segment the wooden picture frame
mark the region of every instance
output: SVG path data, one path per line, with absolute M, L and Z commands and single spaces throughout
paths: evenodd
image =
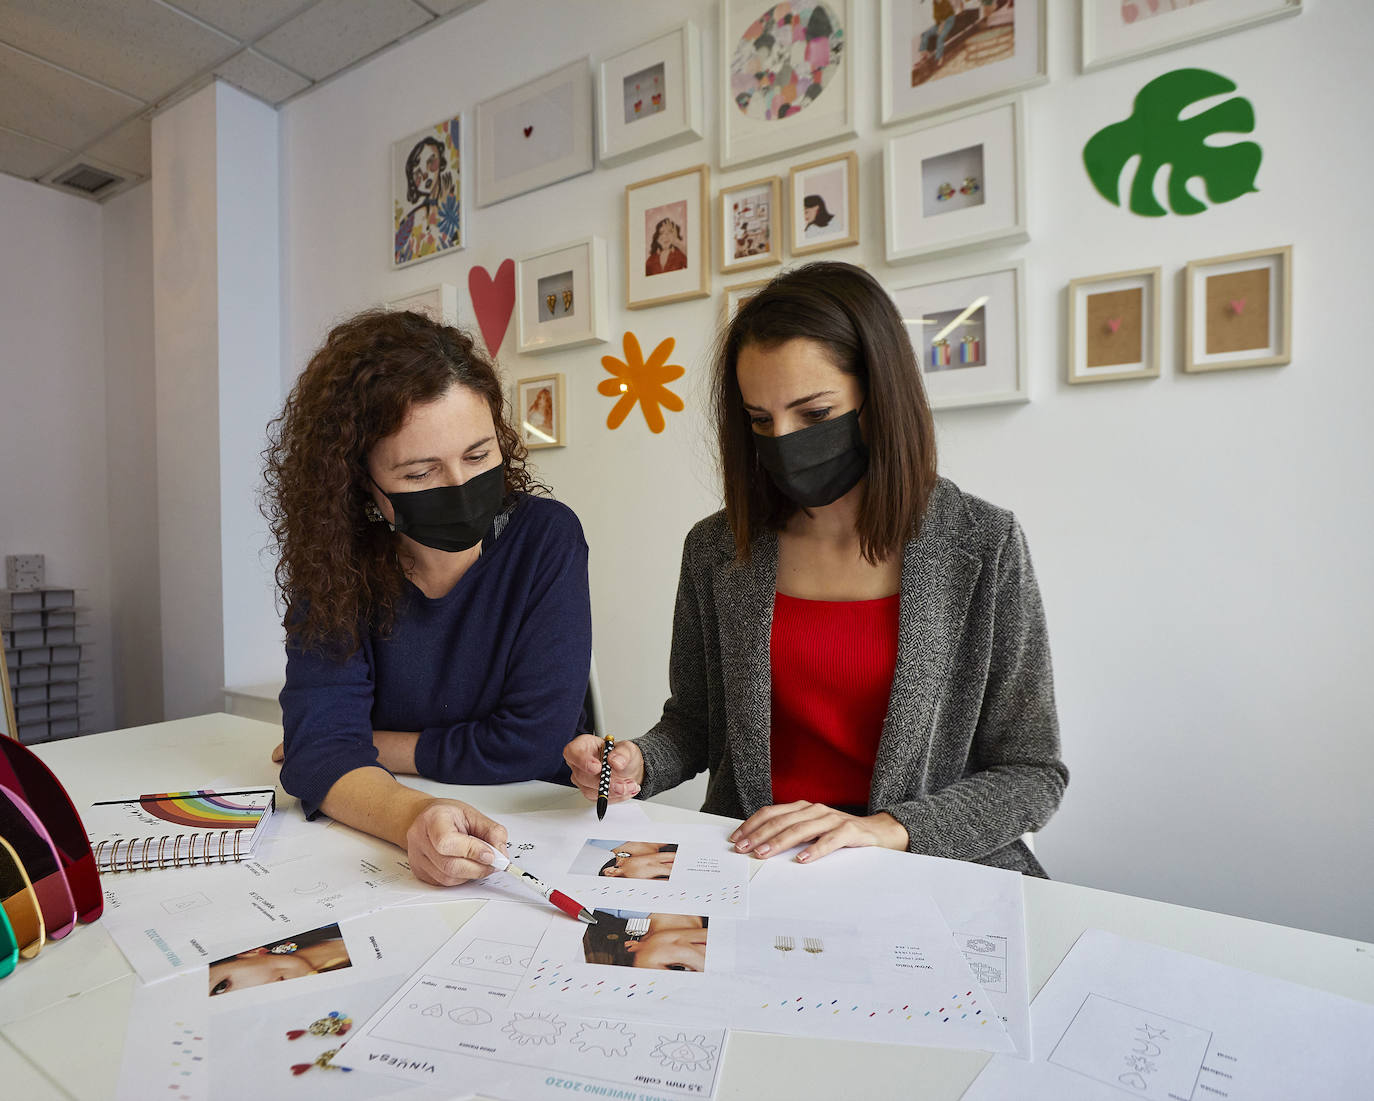
M 782 184 L 779 176 L 770 176 L 721 189 L 718 196 L 717 226 L 718 270 L 724 275 L 781 262 L 783 231 Z
M 561 372 L 515 379 L 513 387 L 514 422 L 522 443 L 530 450 L 567 446 L 565 413 L 566 393 L 565 377 Z
M 1292 245 L 1287 245 L 1188 262 L 1184 280 L 1184 372 L 1193 373 L 1289 364 L 1292 357 Z
M 710 284 L 710 239 L 709 166 L 702 164 L 628 185 L 625 192 L 626 228 L 626 309 L 637 309 L 708 296 Z
M 613 165 L 703 138 L 704 118 L 700 31 L 689 20 L 673 30 L 601 61 L 597 68 L 597 113 L 598 159 L 603 166 Z
M 608 341 L 610 336 L 606 245 L 602 238 L 593 236 L 521 257 L 516 262 L 516 306 L 518 350 L 521 354 L 536 354 Z
M 1162 268 L 1154 267 L 1074 279 L 1068 284 L 1068 348 L 1067 381 L 1072 384 L 1159 377 L 1161 353 L 1161 306 Z
M 789 171 L 789 247 L 791 255 L 798 256 L 859 244 L 859 189 L 857 152 L 849 152 L 796 166 Z
M 722 313 L 721 327 L 728 326 L 733 320 L 740 307 L 759 290 L 770 282 L 772 278 L 767 278 L 738 283 L 723 288 L 721 305 Z

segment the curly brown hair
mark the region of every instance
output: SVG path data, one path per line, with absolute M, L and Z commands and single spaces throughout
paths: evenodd
M 505 415 L 501 383 L 493 365 L 466 332 L 415 312 L 370 310 L 334 326 L 297 381 L 281 414 L 269 424 L 262 509 L 280 551 L 275 576 L 285 606 L 284 623 L 291 643 L 302 649 L 346 655 L 358 650 L 364 630 L 388 632 L 406 579 L 398 542 L 386 525 L 367 520 L 366 506 L 373 501 L 368 485 L 367 458 L 375 444 L 401 429 L 412 406 L 440 399 L 453 385 L 461 385 L 487 399 L 504 465 L 505 500 L 510 503 L 516 494 L 548 490 L 527 470 L 527 450 Z

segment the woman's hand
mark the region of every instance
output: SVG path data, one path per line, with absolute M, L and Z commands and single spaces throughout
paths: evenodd
M 276 747 L 272 750 L 271 757 L 272 764 L 281 764 L 284 760 L 284 742 L 279 742 Z
M 506 853 L 507 829 L 471 806 L 456 800 L 435 799 L 428 802 L 413 819 L 405 837 L 405 845 L 413 874 L 421 881 L 440 886 L 452 886 L 486 876 L 493 871 L 493 849 Z
M 870 816 L 854 816 L 822 804 L 800 801 L 783 805 L 768 806 L 755 813 L 729 836 L 737 851 L 761 858 L 804 844 L 808 846 L 795 858 L 802 863 L 813 861 L 839 848 L 877 846 L 906 851 L 909 841 L 907 830 L 886 811 Z
M 571 770 L 573 783 L 590 801 L 598 798 L 604 739 L 591 735 L 579 735 L 565 746 L 564 757 Z M 614 803 L 632 798 L 639 793 L 644 774 L 643 756 L 634 741 L 617 742 L 610 755 L 611 779 L 608 801 Z

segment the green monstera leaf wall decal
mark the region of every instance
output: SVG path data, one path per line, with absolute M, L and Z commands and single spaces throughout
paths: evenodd
M 1209 209 L 1186 189 L 1188 179 L 1202 178 L 1208 198 L 1215 204 L 1225 203 L 1258 189 L 1253 185 L 1263 156 L 1260 145 L 1248 141 L 1225 145 L 1207 145 L 1208 137 L 1225 133 L 1252 133 L 1256 116 L 1249 100 L 1238 95 L 1186 119 L 1179 117 L 1185 109 L 1201 100 L 1237 90 L 1234 82 L 1215 72 L 1191 68 L 1172 71 L 1146 84 L 1136 96 L 1130 117 L 1106 127 L 1092 136 L 1083 149 L 1084 165 L 1098 193 L 1115 205 L 1119 205 L 1120 178 L 1132 156 L 1141 157 L 1129 190 L 1129 209 L 1142 216 L 1161 217 L 1169 212 L 1156 201 L 1152 186 L 1161 166 L 1170 166 L 1167 189 L 1170 208 L 1179 215 L 1194 215 Z

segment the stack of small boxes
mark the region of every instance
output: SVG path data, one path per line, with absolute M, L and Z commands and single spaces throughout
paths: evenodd
M 6 588 L 0 591 L 0 623 L 20 742 L 35 743 L 81 734 L 80 703 L 80 676 L 81 646 L 77 641 L 75 590 L 46 586 L 43 555 L 6 555 Z

